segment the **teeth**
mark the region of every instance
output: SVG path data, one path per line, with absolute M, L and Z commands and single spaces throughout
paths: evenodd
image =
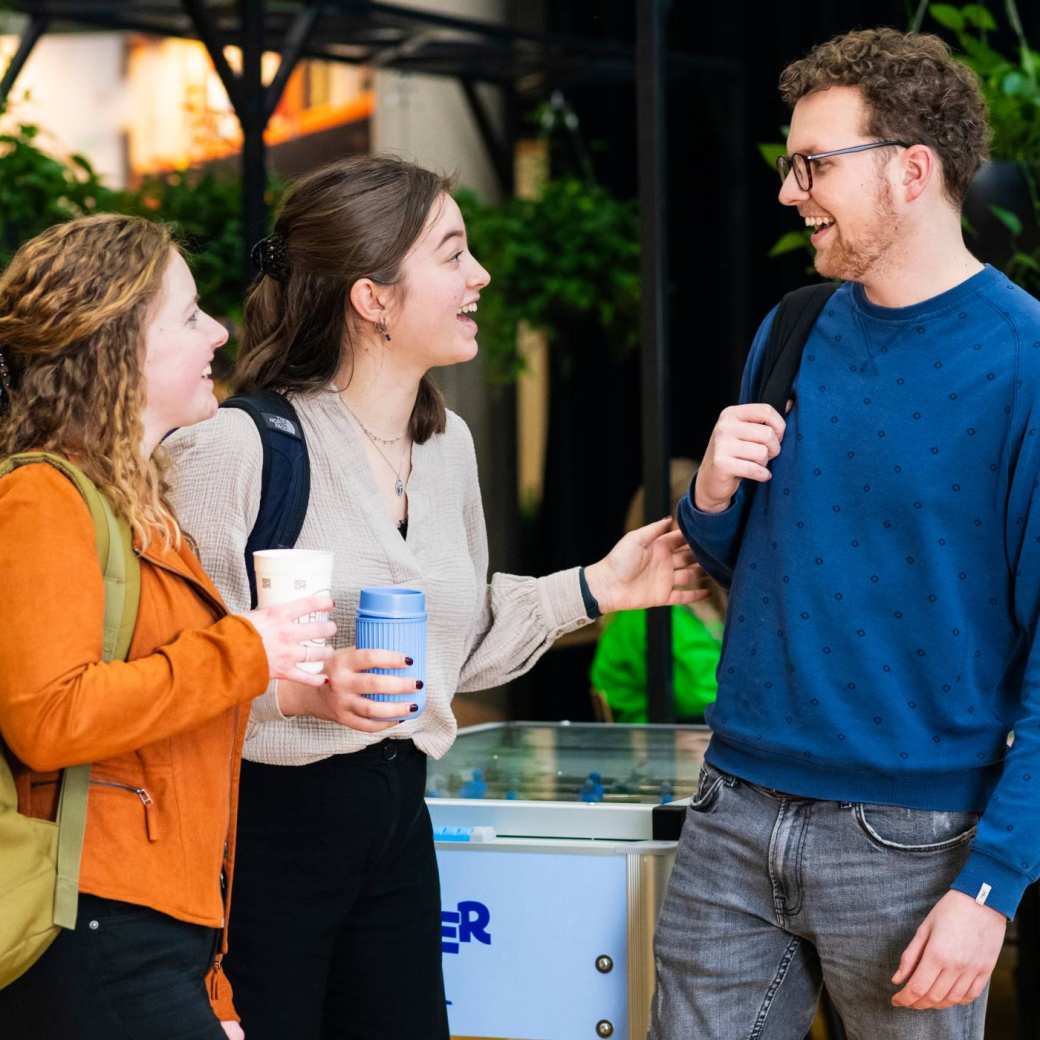
M 808 216 L 804 218 L 806 226 L 814 227 L 829 226 L 833 224 L 834 222 L 832 218 L 813 216 Z
M 457 313 L 462 314 L 467 314 L 476 313 L 477 309 L 477 302 L 475 301 L 460 307 Z

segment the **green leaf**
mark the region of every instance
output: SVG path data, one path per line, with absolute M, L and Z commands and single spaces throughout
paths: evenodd
M 1010 231 L 1012 235 L 1017 236 L 1022 233 L 1022 222 L 1018 215 L 1011 211 L 1003 207 L 993 204 L 988 207 L 995 217 Z
M 963 31 L 965 19 L 960 9 L 946 4 L 930 4 L 929 12 L 933 18 L 945 27 L 958 32 Z
M 967 4 L 960 9 L 965 22 L 972 24 L 981 31 L 995 31 L 998 27 L 994 18 L 987 8 L 979 4 Z
M 760 153 L 769 167 L 775 171 L 777 158 L 786 154 L 786 145 L 779 143 L 759 143 L 758 148 Z
M 781 236 L 769 251 L 768 256 L 772 258 L 809 247 L 809 235 L 804 231 L 792 231 Z

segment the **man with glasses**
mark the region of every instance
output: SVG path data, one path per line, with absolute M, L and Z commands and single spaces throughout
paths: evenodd
M 707 716 L 714 732 L 697 794 L 691 803 L 655 939 L 658 984 L 651 1035 L 655 1040 L 796 1040 L 807 1033 L 823 982 L 852 1037 L 903 1040 L 982 1038 L 989 978 L 1023 889 L 1040 873 L 1040 648 L 1033 643 L 1040 611 L 1040 304 L 970 253 L 962 238 L 961 203 L 987 148 L 986 114 L 976 79 L 937 38 L 885 29 L 849 33 L 816 48 L 783 72 L 780 92 L 793 110 L 779 198 L 811 228 L 817 272 L 843 283 L 825 305 L 806 344 L 786 416 L 754 397 L 774 314 L 767 316 L 751 348 L 739 404 L 721 413 L 691 492 L 680 506 L 680 524 L 707 570 L 733 578 L 717 705 Z

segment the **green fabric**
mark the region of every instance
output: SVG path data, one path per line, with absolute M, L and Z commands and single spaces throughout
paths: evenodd
M 590 675 L 592 686 L 604 694 L 617 723 L 645 723 L 647 719 L 646 672 L 646 612 L 642 610 L 619 611 L 608 617 L 597 647 Z M 671 608 L 673 655 L 673 676 L 676 716 L 681 719 L 701 719 L 706 706 L 714 702 L 717 688 L 716 675 L 721 649 L 721 622 L 710 629 L 688 607 L 676 606 Z
M 57 823 L 19 815 L 15 783 L 7 759 L 0 753 L 0 905 L 0 989 L 10 984 L 39 959 L 57 935 L 59 927 L 75 928 L 78 899 L 78 879 L 85 827 L 90 766 L 85 764 L 63 770 Z M 83 496 L 91 512 L 99 561 L 104 577 L 105 598 L 103 660 L 121 660 L 127 656 L 137 616 L 140 590 L 140 573 L 128 525 L 116 515 L 94 484 L 76 467 L 63 458 L 42 451 L 11 456 L 0 462 L 0 478 L 22 465 L 45 462 L 58 469 L 73 482 Z

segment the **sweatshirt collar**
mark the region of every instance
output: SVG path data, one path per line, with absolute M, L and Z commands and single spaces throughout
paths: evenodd
M 1000 273 L 987 263 L 983 269 L 947 291 L 913 305 L 895 308 L 881 306 L 869 300 L 862 284 L 852 282 L 852 296 L 856 307 L 864 316 L 885 322 L 900 323 L 918 321 L 945 311 L 964 302 L 973 294 L 994 290 L 1001 279 Z

